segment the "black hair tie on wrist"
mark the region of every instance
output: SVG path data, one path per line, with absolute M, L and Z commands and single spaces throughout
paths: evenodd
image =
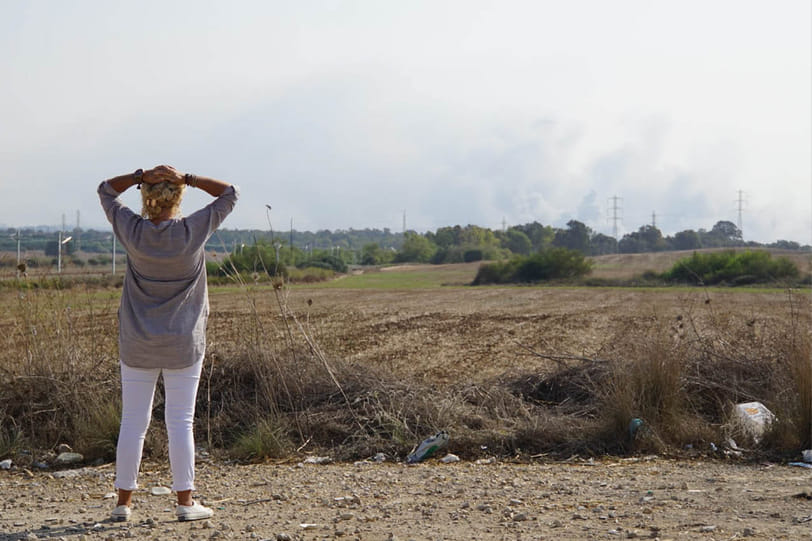
M 185 184 L 193 187 L 197 187 L 198 179 L 196 176 L 190 173 L 186 173 L 184 177 Z

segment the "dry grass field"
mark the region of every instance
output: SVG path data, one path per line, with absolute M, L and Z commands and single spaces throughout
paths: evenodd
M 0 539 L 211 539 L 513 539 L 809 539 L 810 470 L 787 466 L 808 443 L 810 372 L 810 292 L 775 289 L 468 287 L 477 267 L 473 265 L 393 267 L 309 287 L 232 286 L 212 288 L 208 355 L 198 405 L 197 439 L 215 458 L 201 460 L 197 497 L 216 508 L 215 518 L 203 524 L 175 523 L 169 498 L 149 495 L 149 487 L 168 484 L 159 396 L 132 524 L 110 524 L 111 454 L 117 428 L 116 325 L 117 289 L 75 286 L 66 290 L 0 290 L 0 301 L 7 308 L 0 317 L 0 453 L 13 459 L 14 467 L 0 473 Z M 729 406 L 744 400 L 764 400 L 781 420 L 757 446 L 729 417 Z M 433 459 L 411 467 L 400 463 L 415 442 L 441 428 L 451 432 L 448 450 L 464 460 L 447 465 Z M 60 473 L 52 464 L 40 471 L 35 464 L 52 460 L 58 443 L 66 443 L 103 464 Z M 607 257 L 598 272 L 654 268 L 663 262 L 619 262 Z M 328 456 L 344 463 L 324 466 L 299 464 L 307 456 Z M 645 430 L 631 438 L 626 428 L 631 417 L 643 418 Z M 380 451 L 388 456 L 384 464 L 365 460 Z M 250 459 L 236 464 L 222 460 L 225 454 Z
M 812 514 L 805 499 L 792 497 L 809 487 L 809 471 L 783 466 L 811 444 L 812 382 L 810 295 L 804 290 L 725 288 L 469 287 L 478 265 L 392 267 L 312 286 L 238 285 L 212 288 L 208 354 L 198 404 L 197 436 L 202 448 L 218 458 L 201 466 L 201 497 L 225 511 L 210 526 L 219 536 L 271 538 L 284 531 L 294 539 L 354 538 L 359 539 L 597 539 L 639 536 L 666 539 L 800 539 Z M 162 503 L 146 494 L 136 500 L 143 514 L 133 526 L 92 526 L 106 516 L 110 466 L 91 467 L 77 478 L 52 478 L 54 450 L 59 443 L 70 444 L 90 461 L 111 459 L 118 425 L 116 357 L 117 289 L 76 285 L 69 289 L 0 290 L 0 379 L 0 458 L 11 457 L 15 466 L 0 475 L 0 491 L 12 498 L 0 506 L 0 539 L 27 539 L 31 536 L 106 538 L 116 537 L 201 538 L 212 532 L 166 524 Z M 349 465 L 382 452 L 399 463 L 418 441 L 442 428 L 452 434 L 447 451 L 463 457 L 463 464 Z M 780 419 L 758 444 L 730 415 L 734 403 L 753 400 L 765 402 Z M 146 447 L 148 483 L 166 483 L 165 448 L 160 395 Z M 640 272 L 669 266 L 660 260 L 629 261 L 610 256 L 598 261 L 598 273 Z M 349 462 L 345 465 L 301 468 L 293 465 L 312 454 Z M 249 467 L 224 464 L 228 455 L 261 465 Z M 361 494 L 349 510 L 335 502 L 349 494 Z M 644 420 L 639 434 L 628 432 L 633 417 Z M 74 517 L 71 522 L 49 523 L 51 515 Z M 304 530 L 299 523 L 319 524 Z
M 231 445 L 247 427 L 227 428 L 235 417 L 249 424 L 269 413 L 280 422 L 279 431 L 296 435 L 275 452 L 280 453 L 309 439 L 297 417 L 305 412 L 308 419 L 336 415 L 342 419 L 311 440 L 317 444 L 342 447 L 351 441 L 347 457 L 369 449 L 359 441 L 371 436 L 369 446 L 398 432 L 403 440 L 387 450 L 401 452 L 422 434 L 462 423 L 466 431 L 500 432 L 499 416 L 573 415 L 579 421 L 615 414 L 618 429 L 623 417 L 640 417 L 649 408 L 665 426 L 688 399 L 711 428 L 724 424 L 724 410 L 735 401 L 760 400 L 780 406 L 787 397 L 772 396 L 784 378 L 798 379 L 790 366 L 808 348 L 810 323 L 809 293 L 802 290 L 738 288 L 469 287 L 479 264 L 457 265 L 407 265 L 354 274 L 316 286 L 238 285 L 212 288 L 206 405 L 208 445 Z M 0 299 L 7 308 L 0 318 L 0 373 L 9 383 L 0 397 L 5 419 L 0 427 L 0 452 L 25 440 L 56 445 L 61 438 L 95 450 L 89 454 L 109 455 L 116 422 L 116 288 L 77 285 L 69 289 L 31 290 L 0 289 Z M 673 264 L 674 254 L 641 254 L 597 257 L 595 275 L 630 276 L 648 270 L 662 270 Z M 636 373 L 672 379 L 682 394 L 671 404 L 658 403 L 645 396 L 620 396 L 620 390 L 634 386 L 616 378 Z M 373 420 L 359 420 L 346 389 L 351 389 L 357 404 L 366 402 L 376 386 L 401 400 L 371 404 Z M 534 430 L 524 436 L 502 435 L 500 448 L 512 453 Z M 90 417 L 105 436 L 91 441 L 79 433 Z M 671 445 L 698 437 L 704 430 L 683 428 Z M 80 400 L 86 386 L 98 389 L 99 403 Z M 683 396 L 686 384 L 679 378 L 688 378 L 697 397 Z M 640 379 L 637 386 L 668 384 Z M 437 396 L 446 409 L 428 404 Z M 244 402 L 256 405 L 252 411 L 241 411 Z M 584 448 L 607 449 L 606 442 Z M 505 411 L 491 411 L 490 400 Z M 43 389 L 43 381 L 52 386 L 50 394 Z M 660 363 L 655 371 L 647 363 Z
M 677 334 L 680 318 L 702 321 L 724 317 L 726 323 L 757 334 L 785 323 L 791 314 L 790 299 L 785 291 L 668 288 L 654 289 L 615 288 L 467 287 L 459 286 L 419 289 L 394 289 L 292 288 L 286 299 L 287 307 L 308 324 L 313 336 L 330 355 L 354 363 L 381 368 L 404 377 L 440 383 L 479 382 L 513 371 L 548 371 L 558 365 L 545 356 L 575 356 L 597 359 L 643 329 L 659 332 L 664 324 Z M 246 313 L 246 299 L 227 290 L 212 294 L 211 336 L 225 340 L 222 333 L 230 333 L 230 322 Z M 276 300 L 270 295 L 258 295 L 259 309 L 265 313 L 274 313 Z M 806 303 L 804 293 L 796 293 L 798 303 Z M 476 266 L 468 265 L 473 276 Z M 426 272 L 418 267 L 410 272 Z

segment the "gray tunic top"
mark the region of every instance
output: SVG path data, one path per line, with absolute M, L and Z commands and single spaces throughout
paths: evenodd
M 136 214 L 122 203 L 117 192 L 105 181 L 100 184 L 98 191 L 102 206 L 113 227 L 114 233 L 127 252 L 127 264 L 119 311 L 119 351 L 121 362 L 133 368 L 181 368 L 189 366 L 201 359 L 205 353 L 206 339 L 205 333 L 209 308 L 204 251 L 205 243 L 234 207 L 240 191 L 236 186 L 230 186 L 210 204 L 187 217 L 163 221 L 156 225 Z

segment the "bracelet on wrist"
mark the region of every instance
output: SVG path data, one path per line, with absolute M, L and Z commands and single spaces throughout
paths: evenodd
M 184 175 L 184 180 L 185 184 L 190 186 L 193 187 L 197 187 L 198 183 L 198 177 L 190 173 L 188 173 Z
M 143 181 L 143 169 L 139 168 L 132 174 L 133 178 L 134 181 L 137 186 L 137 189 L 141 190 L 141 185 Z

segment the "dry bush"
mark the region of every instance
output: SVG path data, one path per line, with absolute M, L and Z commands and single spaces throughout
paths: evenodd
M 716 311 L 713 302 L 686 303 L 678 313 L 652 314 L 647 319 L 631 318 L 628 325 L 595 346 L 595 358 L 574 357 L 562 352 L 534 352 L 551 361 L 545 370 L 518 373 L 509 369 L 500 377 L 480 383 L 433 384 L 408 378 L 381 367 L 351 363 L 323 352 L 306 313 L 293 313 L 286 300 L 291 291 L 279 282 L 273 288 L 241 286 L 245 309 L 235 314 L 212 314 L 207 357 L 198 397 L 196 434 L 212 451 L 222 449 L 241 459 L 251 460 L 322 451 L 340 460 L 370 457 L 379 452 L 403 459 L 420 440 L 442 429 L 452 434 L 448 450 L 468 459 L 489 455 L 522 456 L 674 451 L 688 444 L 722 443 L 726 437 L 743 438 L 730 421 L 733 404 L 757 399 L 774 411 L 779 419 L 760 443 L 763 452 L 789 453 L 812 446 L 812 363 L 810 359 L 809 298 L 789 298 L 790 321 Z M 89 457 L 113 457 L 120 413 L 115 298 L 75 288 L 69 293 L 58 289 L 6 293 L 14 313 L 0 344 L 0 455 L 11 455 L 25 446 L 47 450 L 66 442 Z M 152 425 L 145 447 L 146 455 L 164 455 L 166 442 L 161 421 Z M 153 416 L 162 419 L 163 397 L 158 389 Z M 630 420 L 643 419 L 643 429 L 630 432 Z
M 4 459 L 13 456 L 22 450 L 23 445 L 22 434 L 17 427 L 12 425 L 7 427 L 3 425 L 0 431 L 0 459 Z M 3 415 L 4 420 L 11 419 Z
M 558 450 L 585 453 L 622 453 L 632 451 L 658 451 L 723 442 L 731 436 L 740 443 L 755 445 L 752 437 L 734 424 L 733 407 L 739 402 L 761 401 L 776 413 L 778 420 L 761 443 L 762 452 L 783 453 L 809 447 L 812 428 L 812 361 L 809 330 L 809 298 L 790 299 L 791 324 L 730 313 L 718 313 L 710 300 L 697 306 L 687 304 L 679 314 L 668 316 L 653 314 L 646 323 L 637 320 L 606 340 L 595 359 L 571 357 L 557 352 L 535 352 L 556 362 L 555 368 L 546 373 L 523 374 L 502 382 L 514 394 L 529 400 L 551 413 L 538 437 L 551 442 L 559 441 Z M 632 430 L 631 420 L 643 419 L 643 430 Z M 555 429 L 564 427 L 563 434 Z
M 200 396 L 199 411 L 207 411 L 206 429 L 209 441 L 216 447 L 232 448 L 239 457 L 274 457 L 284 450 L 330 451 L 338 460 L 365 457 L 381 452 L 403 458 L 417 442 L 442 429 L 452 430 L 455 434 L 449 449 L 469 458 L 489 453 L 511 453 L 523 446 L 527 434 L 538 427 L 538 417 L 530 411 L 536 408 L 500 388 L 487 389 L 466 383 L 449 387 L 404 380 L 389 371 L 365 365 L 356 365 L 328 357 L 320 350 L 305 317 L 293 315 L 287 308 L 284 288 L 271 291 L 280 312 L 271 314 L 257 308 L 257 293 L 249 292 L 246 301 L 252 308 L 244 319 L 219 332 Z
M 773 406 L 777 419 L 766 436 L 766 445 L 781 452 L 789 453 L 812 447 L 812 345 L 809 323 L 802 318 L 803 314 L 809 315 L 809 296 L 795 299 L 790 291 L 790 302 L 792 310 L 791 326 L 781 332 L 777 332 L 772 344 L 775 354 L 776 373 L 775 380 L 776 396 Z
M 245 460 L 255 460 L 269 458 L 279 458 L 288 456 L 291 451 L 285 427 L 270 419 L 260 419 L 252 430 L 247 431 L 238 437 L 231 447 L 231 454 L 237 458 Z
M 651 450 L 658 450 L 667 444 L 680 445 L 696 437 L 692 413 L 687 410 L 687 398 L 684 393 L 684 377 L 690 349 L 683 340 L 676 338 L 671 323 L 653 316 L 648 325 L 636 325 L 625 328 L 619 335 L 612 337 L 600 353 L 608 358 L 601 379 L 593 379 L 592 383 L 597 402 L 597 416 L 600 420 L 594 435 L 597 441 L 602 441 L 606 451 L 615 452 L 643 446 Z M 644 421 L 646 440 L 634 443 L 637 435 L 631 427 L 632 418 Z
M 685 391 L 695 416 L 720 426 L 724 436 L 730 436 L 747 445 L 757 445 L 752 435 L 738 426 L 733 411 L 734 404 L 742 402 L 760 401 L 775 413 L 778 420 L 760 444 L 763 451 L 774 453 L 793 452 L 810 444 L 810 418 L 812 394 L 812 360 L 810 356 L 809 297 L 794 299 L 790 290 L 787 304 L 788 322 L 738 314 L 710 312 L 707 323 L 701 327 L 697 324 L 691 340 L 692 358 L 685 379 Z
M 121 412 L 120 399 L 116 397 L 109 401 L 91 401 L 83 414 L 85 421 L 77 426 L 75 436 L 72 441 L 76 448 L 82 452 L 86 459 L 94 459 L 99 458 L 109 460 L 115 459 L 116 447 L 120 424 Z
M 239 350 L 219 353 L 209 393 L 214 444 L 227 447 L 257 429 L 254 440 L 262 441 L 272 426 L 268 457 L 284 449 L 329 450 L 335 457 L 347 459 L 370 456 L 380 451 L 403 458 L 418 441 L 442 428 L 452 434 L 449 450 L 469 459 L 483 455 L 594 454 L 681 449 L 688 444 L 705 446 L 739 434 L 730 430 L 731 407 L 737 402 L 761 400 L 788 421 L 777 424 L 762 446 L 776 450 L 808 441 L 810 386 L 809 338 L 801 323 L 789 329 L 773 321 L 753 322 L 738 314 L 716 313 L 711 302 L 686 305 L 678 315 L 651 315 L 647 321 L 636 320 L 600 345 L 598 359 L 584 359 L 544 353 L 557 362 L 545 373 L 508 374 L 483 384 L 434 385 L 403 379 L 387 371 L 327 358 L 317 345 L 304 317 L 288 312 L 283 288 L 274 290 L 279 315 L 256 311 L 240 325 Z M 778 443 L 779 428 L 797 435 L 805 426 L 806 436 Z M 630 421 L 636 418 L 643 419 L 643 430 L 630 431 Z M 262 456 L 258 450 L 241 455 Z
M 12 425 L 22 435 L 17 438 L 20 443 L 42 449 L 52 448 L 60 443 L 67 443 L 93 456 L 99 447 L 98 435 L 110 420 L 99 414 L 117 400 L 117 387 L 114 362 L 111 353 L 116 328 L 115 313 L 111 303 L 100 302 L 92 292 L 35 289 L 18 291 L 6 296 L 13 316 L 0 344 L 0 409 L 4 414 L 4 425 Z

